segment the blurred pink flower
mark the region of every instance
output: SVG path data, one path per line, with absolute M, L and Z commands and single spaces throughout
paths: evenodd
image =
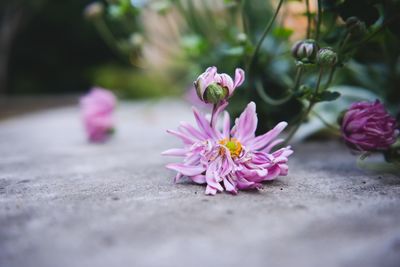
M 217 68 L 214 66 L 206 69 L 206 71 L 200 75 L 194 83 L 196 90 L 197 94 L 201 101 L 208 103 L 212 102 L 212 99 L 207 99 L 211 97 L 209 97 L 207 91 L 211 87 L 216 85 L 223 90 L 220 100 L 225 100 L 230 97 L 231 97 L 235 89 L 243 83 L 245 78 L 245 74 L 243 70 L 239 68 L 236 68 L 235 73 L 235 81 L 228 75 L 224 73 L 221 74 L 217 73 Z M 216 101 L 214 101 L 214 104 L 217 104 Z
M 113 133 L 114 129 L 113 111 L 114 111 L 117 102 L 116 98 L 112 92 L 102 88 L 96 87 L 91 89 L 91 91 L 80 99 L 81 113 L 83 121 L 89 140 L 93 142 L 103 142 Z
M 377 100 L 374 102 L 358 102 L 351 105 L 344 115 L 341 127 L 342 135 L 349 147 L 359 151 L 378 151 L 387 150 L 396 140 L 399 133 L 395 118 L 390 115 L 382 104 Z
M 186 122 L 182 122 L 177 131 L 169 130 L 168 132 L 180 138 L 183 142 L 183 148 L 172 149 L 165 151 L 163 155 L 183 157 L 183 162 L 168 164 L 167 168 L 177 171 L 175 181 L 179 180 L 182 176 L 186 176 L 196 183 L 207 184 L 205 193 L 213 195 L 218 191 L 225 191 L 235 194 L 240 190 L 260 188 L 262 181 L 271 180 L 280 175 L 287 175 L 288 171 L 287 159 L 293 152 L 289 146 L 271 152 L 274 147 L 281 143 L 284 139 L 274 139 L 286 128 L 287 122 L 280 122 L 275 128 L 263 135 L 256 137 L 255 132 L 257 125 L 256 104 L 251 102 L 236 121 L 234 127 L 230 130 L 230 116 L 225 110 L 222 130 L 218 130 L 212 126 L 208 120 L 194 108 L 193 109 L 195 119 L 197 124 L 197 128 Z M 216 119 L 223 109 L 220 109 L 215 115 Z

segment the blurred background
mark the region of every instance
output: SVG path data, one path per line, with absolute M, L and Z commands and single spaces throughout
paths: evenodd
M 268 128 L 279 120 L 297 121 L 299 112 L 305 107 L 310 90 L 315 86 L 318 74 L 318 65 L 311 61 L 305 64 L 300 86 L 296 86 L 299 63 L 291 54 L 291 47 L 296 41 L 304 39 L 315 39 L 319 47 L 332 47 L 338 54 L 339 61 L 332 67 L 333 77 L 331 82 L 327 71 L 322 81 L 334 89 L 321 96 L 321 101 L 334 101 L 335 105 L 321 106 L 320 111 L 326 120 L 333 122 L 350 100 L 380 98 L 394 114 L 399 112 L 400 96 L 400 45 L 399 0 L 300 0 L 292 1 L 266 0 L 103 0 L 56 1 L 42 0 L 16 0 L 0 2 L 0 87 L 2 110 L 8 114 L 16 102 L 25 107 L 35 105 L 31 98 L 47 100 L 41 106 L 74 101 L 94 85 L 111 89 L 122 99 L 156 98 L 166 96 L 182 96 L 191 88 L 193 81 L 207 66 L 214 65 L 221 71 L 232 75 L 237 66 L 246 70 L 247 81 L 232 99 L 231 112 L 238 113 L 249 100 L 256 101 L 264 128 Z M 262 36 L 276 14 L 267 35 Z

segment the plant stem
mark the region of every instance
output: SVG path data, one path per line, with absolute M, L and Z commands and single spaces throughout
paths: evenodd
M 247 36 L 249 34 L 248 27 L 247 19 L 245 14 L 245 10 L 246 0 L 241 0 L 239 6 L 239 10 L 241 18 L 243 31 Z
M 114 36 L 102 17 L 95 19 L 93 22 L 97 30 L 102 38 L 105 42 L 108 47 L 124 62 L 127 62 L 125 55 L 121 50 L 119 44 L 117 40 Z
M 325 89 L 327 89 L 330 85 L 333 79 L 334 74 L 336 70 L 336 66 L 333 66 L 330 70 L 328 79 L 325 85 Z
M 262 100 L 268 104 L 275 106 L 277 106 L 285 103 L 290 100 L 293 96 L 291 93 L 289 93 L 285 96 L 284 97 L 279 99 L 275 99 L 271 97 L 265 92 L 261 83 L 258 79 L 255 84 L 255 87 L 258 94 Z
M 340 128 L 339 128 L 334 125 L 333 125 L 325 120 L 321 115 L 314 111 L 311 111 L 311 113 L 317 117 L 325 126 L 333 130 L 335 135 L 340 136 Z
M 210 124 L 211 128 L 213 127 L 213 123 L 215 114 L 217 110 L 218 106 L 217 104 L 213 104 L 212 112 L 211 115 Z
M 303 66 L 298 64 L 297 69 L 295 80 L 295 84 L 293 88 L 293 92 L 297 91 L 298 88 L 301 81 L 301 79 L 303 72 Z
M 316 103 L 316 97 L 318 94 L 321 81 L 323 74 L 323 69 L 321 66 L 317 82 L 315 91 L 312 97 L 311 98 L 308 106 L 304 113 L 301 115 L 300 119 L 296 125 L 295 126 L 290 132 L 288 136 L 285 140 L 283 144 L 286 145 L 288 144 L 295 134 L 303 122 L 308 116 L 310 112 Z
M 317 43 L 319 40 L 320 34 L 320 30 L 322 19 L 322 13 L 321 0 L 317 0 L 318 12 L 317 22 L 316 29 L 316 35 L 315 39 Z
M 310 9 L 309 0 L 305 0 L 306 4 L 306 8 L 307 22 L 307 39 L 311 38 L 310 37 L 311 27 L 311 16 Z
M 267 35 L 271 29 L 276 18 L 281 8 L 283 1 L 284 0 L 280 0 L 273 16 L 270 20 L 268 24 L 266 26 L 259 40 L 256 45 L 256 47 L 251 57 L 248 69 L 251 75 L 251 72 L 252 68 L 256 61 L 257 55 L 258 54 L 262 44 Z

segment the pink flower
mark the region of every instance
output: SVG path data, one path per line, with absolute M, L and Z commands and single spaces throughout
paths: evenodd
M 225 110 L 221 131 L 211 126 L 210 122 L 193 107 L 197 128 L 186 122 L 182 122 L 177 131 L 169 130 L 168 132 L 180 138 L 183 143 L 183 148 L 172 149 L 165 151 L 163 155 L 183 157 L 183 162 L 169 164 L 165 167 L 178 172 L 175 179 L 176 182 L 183 176 L 187 176 L 193 181 L 200 184 L 207 184 L 205 193 L 214 195 L 218 191 L 225 191 L 235 194 L 240 190 L 261 188 L 261 181 L 272 180 L 281 175 L 287 175 L 288 171 L 287 159 L 293 152 L 289 146 L 272 152 L 272 149 L 283 141 L 282 139 L 275 139 L 286 126 L 286 122 L 279 123 L 275 128 L 263 135 L 255 137 L 255 132 L 257 125 L 256 105 L 252 101 L 236 121 L 234 127 L 230 129 L 230 116 Z M 222 109 L 215 116 L 216 118 Z
M 103 142 L 113 133 L 114 127 L 113 113 L 116 103 L 116 98 L 113 93 L 107 90 L 102 88 L 97 87 L 92 89 L 88 94 L 81 98 L 80 103 L 83 122 L 90 141 L 95 142 Z
M 231 77 L 224 73 L 221 74 L 217 73 L 217 68 L 214 66 L 206 69 L 204 73 L 200 75 L 194 83 L 196 90 L 197 94 L 201 101 L 208 103 L 212 103 L 216 104 L 221 101 L 231 97 L 235 89 L 243 83 L 245 78 L 245 74 L 243 70 L 238 67 L 235 71 L 235 80 L 233 81 Z
M 343 118 L 341 127 L 342 135 L 349 147 L 359 151 L 379 151 L 386 150 L 395 142 L 399 132 L 397 128 L 396 120 L 386 111 L 384 106 L 377 100 L 374 102 L 359 102 L 352 104 L 345 114 Z

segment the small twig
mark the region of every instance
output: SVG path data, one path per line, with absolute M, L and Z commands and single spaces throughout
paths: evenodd
M 322 13 L 321 0 L 318 0 L 317 3 L 318 13 L 316 29 L 316 35 L 315 39 L 317 43 L 319 40 L 320 34 L 320 30 L 322 19 Z
M 307 39 L 311 38 L 310 37 L 311 29 L 311 18 L 310 7 L 309 0 L 304 1 L 306 2 L 306 7 L 307 23 Z

